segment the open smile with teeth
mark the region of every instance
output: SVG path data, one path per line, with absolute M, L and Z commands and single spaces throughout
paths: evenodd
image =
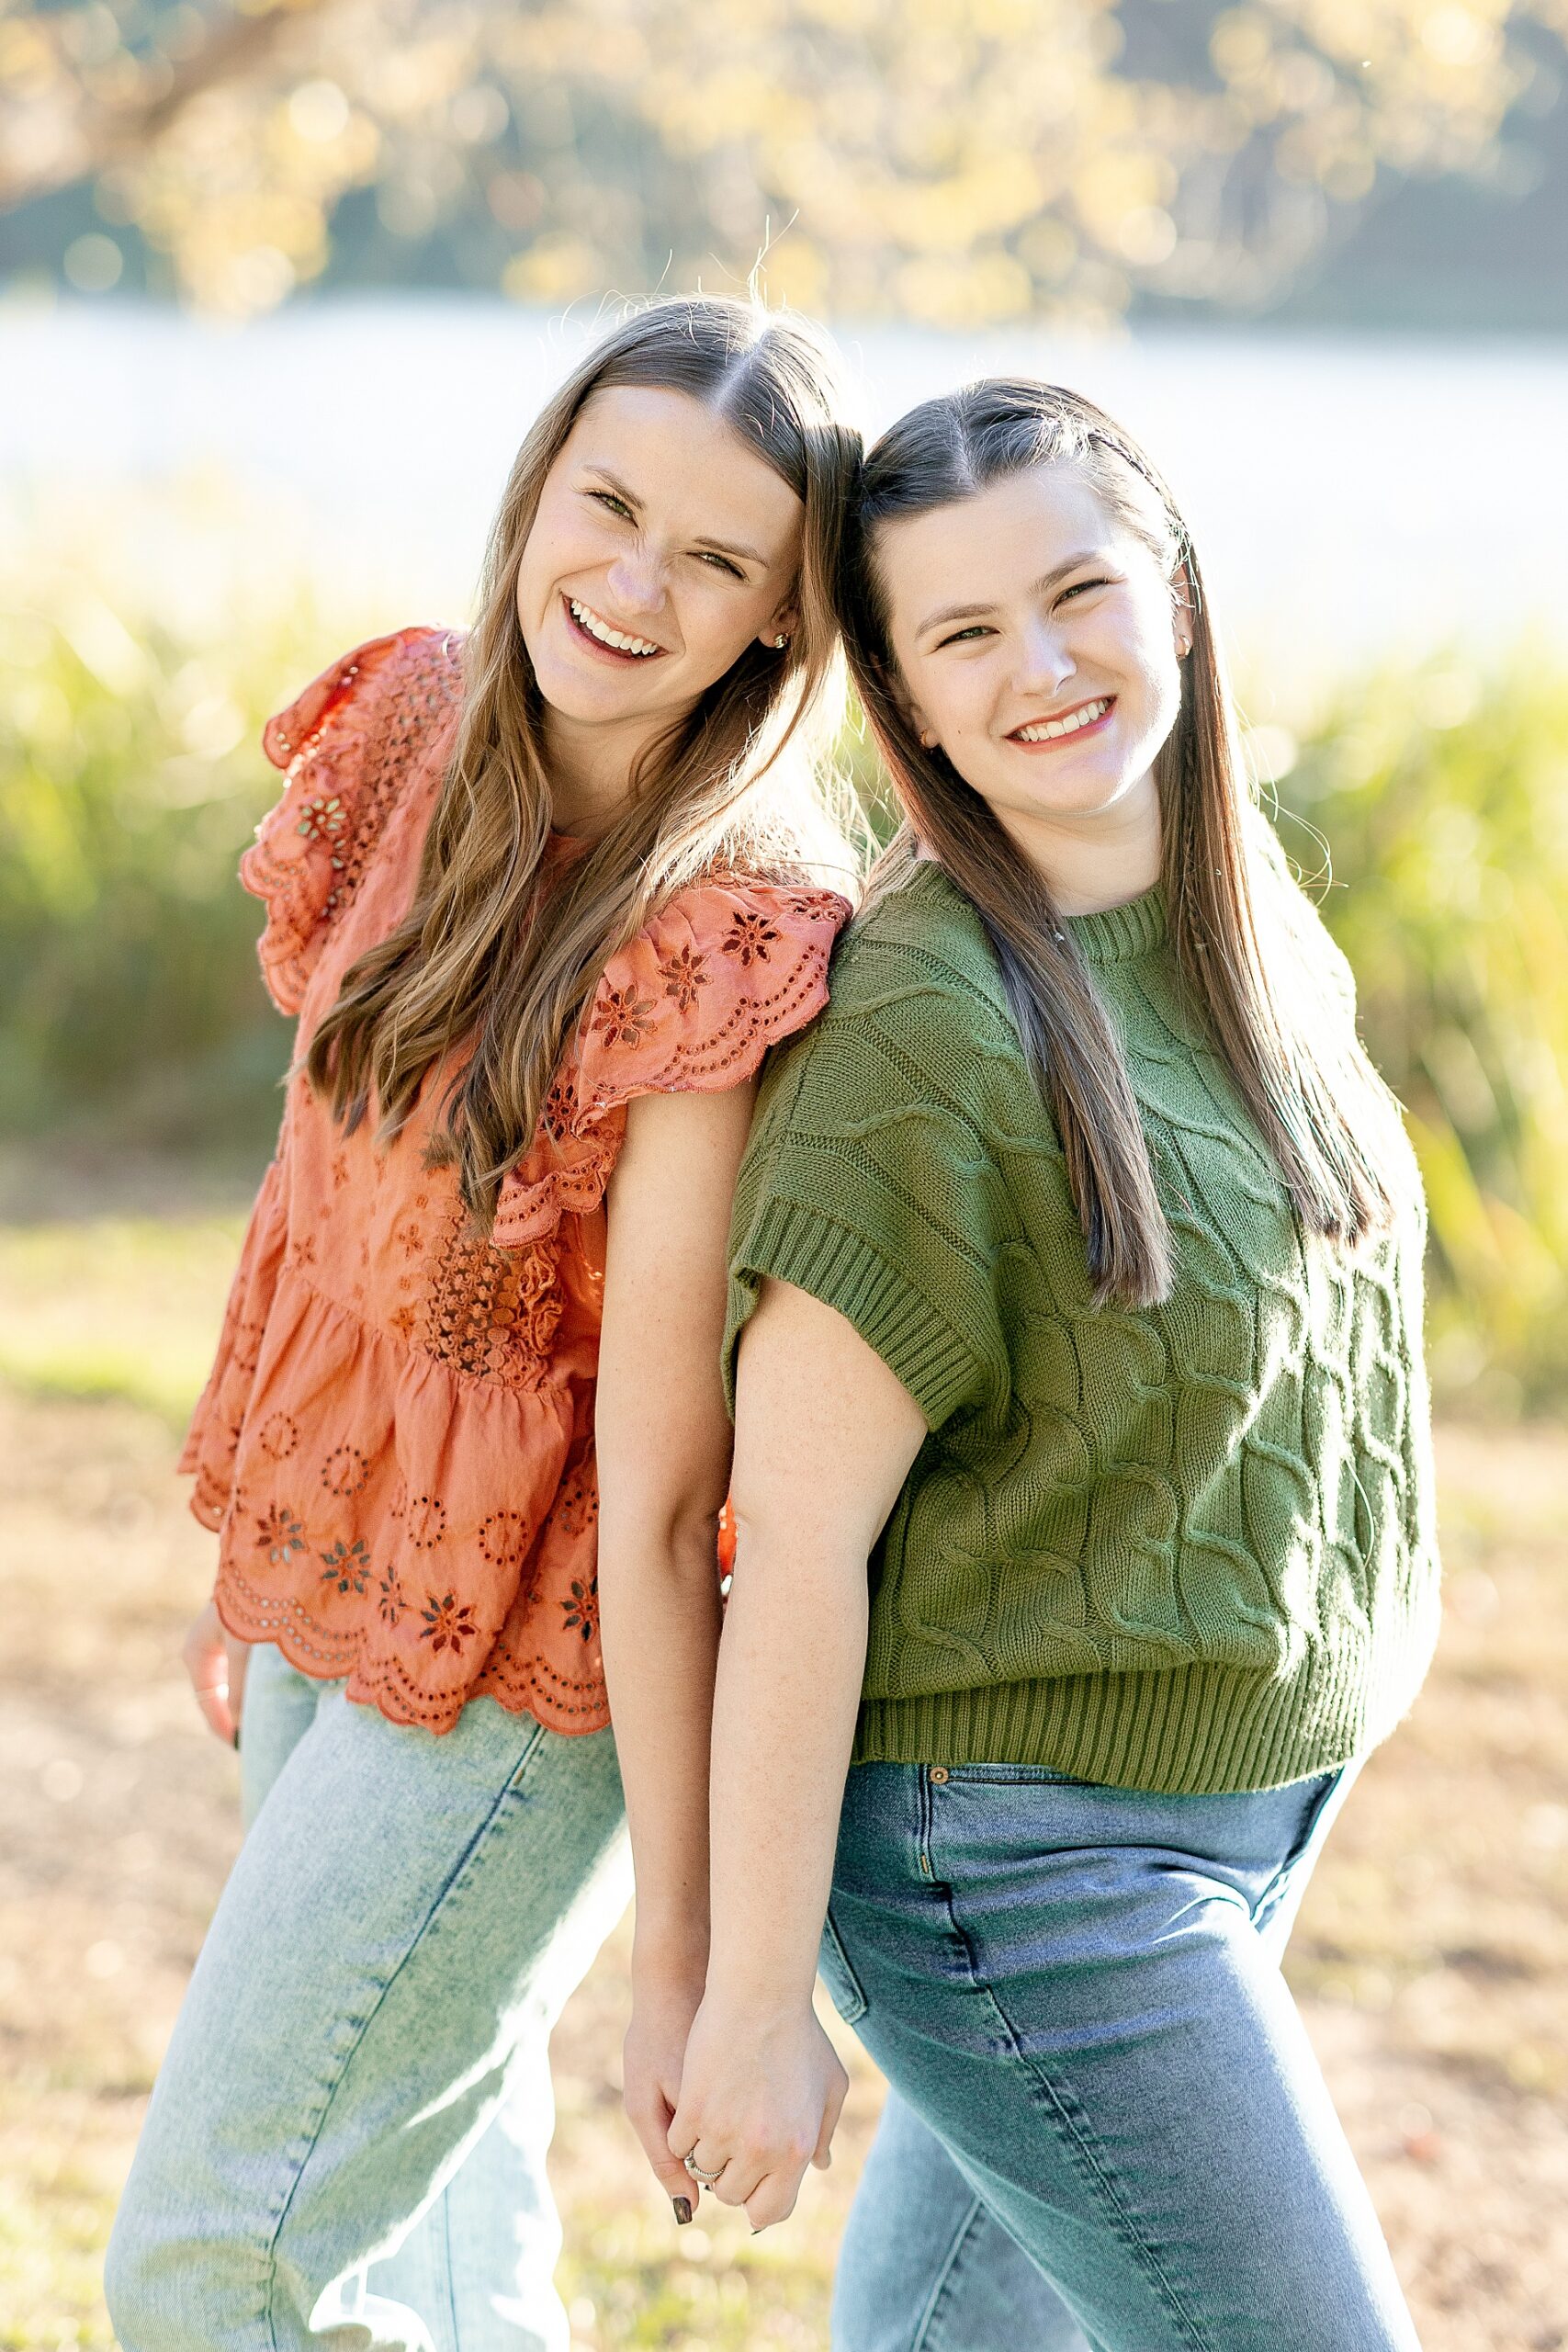
M 665 650 L 655 643 L 616 629 L 590 607 L 574 598 L 567 597 L 566 601 L 570 616 L 580 629 L 600 645 L 626 658 L 649 659 Z
M 1105 697 L 1088 702 L 1057 719 L 1032 722 L 1012 731 L 1012 740 L 1026 743 L 1052 741 L 1074 734 L 1095 724 L 1109 712 L 1114 697 Z

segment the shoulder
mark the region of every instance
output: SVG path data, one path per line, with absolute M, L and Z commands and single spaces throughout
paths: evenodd
M 812 1020 L 827 1001 L 829 964 L 834 944 L 852 910 L 835 892 L 724 876 L 695 882 L 665 901 L 637 935 L 609 960 L 587 1012 L 581 1049 L 582 1080 L 599 1096 L 623 1098 L 635 1091 L 716 1090 L 753 1075 L 766 1050 Z
M 343 655 L 266 723 L 262 741 L 266 755 L 285 774 L 285 787 L 241 863 L 242 882 L 267 907 L 267 922 L 257 948 L 266 985 L 280 1011 L 299 1012 L 326 936 L 354 895 L 377 850 L 388 820 L 413 776 L 423 774 L 450 736 L 463 689 L 461 632 L 413 627 L 367 642 Z
M 999 968 L 980 916 L 939 867 L 928 863 L 916 867 L 905 882 L 872 904 L 848 926 L 834 956 L 829 977 L 829 1005 L 821 1022 L 785 1058 L 798 1081 L 808 1060 L 819 1078 L 833 1071 L 854 1082 L 857 1073 L 881 1072 L 880 1083 L 938 1096 L 967 1091 L 981 1070 L 1020 1051 Z
M 363 730 L 367 723 L 406 704 L 412 716 L 434 717 L 461 698 L 463 631 L 416 625 L 368 641 L 343 654 L 265 724 L 262 746 L 274 765 L 287 772 L 297 759 L 321 748 L 324 739 L 341 750 L 350 733 Z
M 649 1094 L 717 1094 L 736 1088 L 754 1076 L 768 1051 L 819 1014 L 827 1000 L 829 963 L 834 940 L 852 911 L 847 901 L 830 891 L 727 876 L 702 880 L 673 895 L 608 963 L 587 1007 L 575 1044 L 551 1086 L 536 1136 L 502 1185 L 494 1234 L 499 1245 L 510 1248 L 554 1230 L 563 1213 L 588 1214 L 602 1201 L 624 1136 L 626 1105 Z

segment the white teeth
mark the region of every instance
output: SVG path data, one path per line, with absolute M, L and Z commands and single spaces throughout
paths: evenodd
M 1110 698 L 1103 698 L 1086 705 L 1060 720 L 1027 726 L 1015 730 L 1019 741 L 1029 742 L 1056 739 L 1096 722 L 1110 708 Z
M 609 647 L 642 657 L 651 656 L 662 650 L 659 646 L 647 640 L 615 630 L 590 608 L 574 599 L 569 599 L 570 609 L 578 625 L 596 639 Z

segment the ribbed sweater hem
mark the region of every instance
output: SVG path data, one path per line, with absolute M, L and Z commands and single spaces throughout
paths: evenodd
M 1094 1783 L 1171 1794 L 1235 1793 L 1280 1786 L 1344 1765 L 1369 1752 L 1394 1728 L 1415 1701 L 1435 1645 L 1439 1615 L 1435 1569 L 1379 1625 L 1372 1652 L 1314 1653 L 1289 1679 L 1217 1665 L 1029 1680 L 902 1699 L 872 1698 L 862 1704 L 852 1762 L 1033 1766 Z

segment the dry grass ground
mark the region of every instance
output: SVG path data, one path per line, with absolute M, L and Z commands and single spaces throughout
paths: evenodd
M 8 2352 L 98 2352 L 113 2343 L 96 2287 L 101 2251 L 151 2081 L 236 1838 L 234 1760 L 200 1730 L 176 1661 L 177 1634 L 207 1589 L 211 1541 L 186 1518 L 172 1475 L 174 1410 L 209 1338 L 234 1233 L 226 1219 L 0 1231 L 0 1558 L 4 1563 L 5 1643 L 0 1658 L 0 2345 Z M 1484 1433 L 1450 1428 L 1441 1444 L 1450 1609 L 1439 1664 L 1410 1723 L 1371 1765 L 1320 1869 L 1296 1934 L 1290 1971 L 1416 2306 L 1427 2352 L 1547 2352 L 1568 2346 L 1568 2083 L 1563 1991 L 1568 1943 L 1568 1440 L 1557 1432 Z M 570 2007 L 556 2041 L 560 2121 L 554 2171 L 570 2245 L 565 2279 L 578 2343 L 597 2352 L 800 2352 L 823 2344 L 833 2247 L 878 2104 L 877 2079 L 862 2059 L 832 2174 L 809 2178 L 795 2222 L 754 2245 L 730 2215 L 675 2237 L 617 2112 L 615 2076 L 626 1991 L 624 1929 Z

